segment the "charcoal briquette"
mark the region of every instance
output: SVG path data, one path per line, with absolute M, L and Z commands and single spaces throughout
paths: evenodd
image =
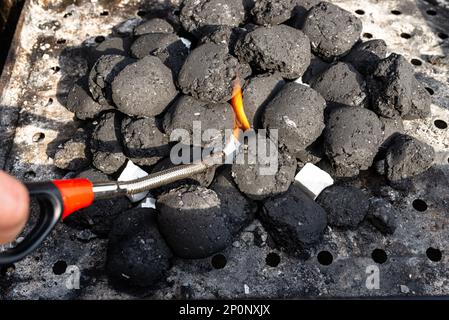
M 134 163 L 144 166 L 151 166 L 155 164 L 163 158 L 169 155 L 170 151 L 169 140 L 168 136 L 159 129 L 158 122 L 154 117 L 146 118 L 140 118 L 124 117 L 121 124 L 121 134 L 126 155 L 130 157 Z
M 302 77 L 302 82 L 307 84 L 311 84 L 315 78 L 329 68 L 330 64 L 324 61 L 316 55 L 312 54 L 311 57 L 311 61 L 309 66 Z
M 122 146 L 120 142 L 121 139 L 120 134 L 120 117 L 117 113 L 109 112 L 102 115 L 94 129 L 91 139 L 90 145 L 93 156 L 93 165 L 99 170 L 107 174 L 111 174 L 116 173 L 119 169 L 123 167 L 127 159 L 123 152 Z
M 319 93 L 307 86 L 292 82 L 285 85 L 279 92 L 267 105 L 262 114 L 262 123 L 263 127 L 269 130 L 278 130 L 279 145 L 284 147 L 294 156 L 296 156 L 320 136 L 324 128 L 324 111 L 326 103 Z
M 198 46 L 207 43 L 214 43 L 219 45 L 223 45 L 227 46 L 229 53 L 233 54 L 235 53 L 234 49 L 238 39 L 249 31 L 245 28 L 234 27 L 219 25 L 221 26 L 216 26 L 212 28 L 199 39 Z
M 342 61 L 331 66 L 321 74 L 311 83 L 311 87 L 317 91 L 326 101 L 330 107 L 337 105 L 358 106 L 364 106 L 367 97 L 366 86 L 363 76 L 351 65 Z
M 433 164 L 435 157 L 435 151 L 431 146 L 415 138 L 408 135 L 403 134 L 401 135 L 397 135 L 392 142 L 386 153 L 385 160 L 385 170 L 387 178 L 391 182 L 399 182 L 402 180 L 407 179 L 427 171 Z
M 171 70 L 167 67 L 156 57 L 147 56 L 136 62 L 128 65 L 117 75 L 112 83 L 112 97 L 114 102 L 119 110 L 128 115 L 153 117 L 163 112 L 170 103 L 177 95 L 177 91 L 174 84 Z
M 414 79 L 412 85 L 413 91 L 412 95 L 410 111 L 403 118 L 408 120 L 415 119 L 424 119 L 429 117 L 431 113 L 430 107 L 432 102 L 432 98 L 429 92 L 425 88 L 418 80 Z
M 382 141 L 382 125 L 375 113 L 367 109 L 359 107 L 339 107 L 330 111 L 324 132 L 324 140 L 325 152 L 335 169 L 335 173 L 339 176 L 346 177 L 354 176 L 358 174 L 360 170 L 367 170 L 372 164 L 375 156 Z
M 344 57 L 344 61 L 352 64 L 358 72 L 365 76 L 372 72 L 377 65 L 380 60 L 386 58 L 387 52 L 387 46 L 384 40 L 379 39 L 375 39 L 364 42 L 361 42 L 355 45 L 352 49 L 347 56 Z
M 344 228 L 355 229 L 363 220 L 368 212 L 370 204 L 369 197 L 361 190 L 352 186 L 334 185 L 325 189 L 317 198 L 317 203 L 327 211 L 327 220 L 330 226 Z
M 254 20 L 257 24 L 265 26 L 281 24 L 291 18 L 294 13 L 295 8 L 297 0 L 257 0 L 255 4 L 251 11 L 251 14 Z
M 189 52 L 189 50 L 180 38 L 176 35 L 172 33 L 151 33 L 149 34 L 143 35 L 136 39 L 132 45 L 130 50 L 133 57 L 140 59 L 148 55 L 152 55 L 157 57 L 169 68 L 170 68 L 175 76 L 178 74 Z
M 180 16 L 180 20 L 185 30 L 196 35 L 200 35 L 211 26 L 224 25 L 233 27 L 237 27 L 244 21 L 245 15 L 245 9 L 242 0 L 188 0 L 184 1 Z
M 281 75 L 276 73 L 274 74 L 263 74 L 250 78 L 245 84 L 243 92 L 243 101 L 245 109 L 245 113 L 251 125 L 255 128 L 261 127 L 261 120 L 260 118 L 264 108 L 267 104 L 279 91 L 285 83 Z
M 110 233 L 107 254 L 106 270 L 109 276 L 123 284 L 131 286 L 146 287 L 154 285 L 162 279 L 171 266 L 172 253 L 158 230 L 155 216 L 157 215 L 156 210 L 148 208 L 136 208 L 125 212 L 117 218 Z
M 106 108 L 111 105 L 113 105 L 112 96 L 111 84 L 115 77 L 129 64 L 136 62 L 136 60 L 120 55 L 102 55 L 97 61 L 92 68 L 89 75 L 89 88 L 93 98 L 99 103 Z
M 187 58 L 179 74 L 178 83 L 184 93 L 190 95 L 199 100 L 214 102 L 227 102 L 232 96 L 232 83 L 238 76 L 243 79 L 250 75 L 251 71 L 248 65 L 240 64 L 237 59 L 228 53 L 228 49 L 226 45 L 219 45 L 212 43 L 207 43 L 198 47 L 191 52 Z
M 114 36 L 123 37 L 128 37 L 131 39 L 133 35 L 133 32 L 136 27 L 142 23 L 142 19 L 138 17 L 133 17 L 128 19 L 124 20 L 118 24 L 114 25 L 112 28 L 112 33 L 110 33 Z
M 369 77 L 367 81 L 371 99 L 371 107 L 378 115 L 386 117 L 406 116 L 411 111 L 413 87 L 416 82 L 412 65 L 402 56 L 394 53 L 393 52 L 390 56 L 380 61 Z
M 252 150 L 255 148 L 249 148 L 244 154 L 245 158 L 243 163 L 234 163 L 232 166 L 232 176 L 240 191 L 245 194 L 248 198 L 255 200 L 262 200 L 275 195 L 281 194 L 286 192 L 291 184 L 294 180 L 297 164 L 296 159 L 287 153 L 279 150 L 278 155 L 278 162 L 272 173 L 264 173 L 263 169 L 267 169 L 275 164 L 266 163 L 257 157 L 256 156 L 257 150 Z M 252 162 L 247 160 L 251 158 L 256 160 Z
M 306 18 L 308 13 L 310 9 L 320 3 L 323 0 L 293 0 L 293 1 L 295 5 L 293 12 L 292 26 L 293 26 L 298 29 L 302 29 Z
M 278 26 L 256 28 L 254 31 L 248 33 L 238 41 L 235 51 L 240 60 L 248 63 L 254 68 L 259 71 L 274 72 L 278 71 L 282 76 L 288 79 L 295 79 L 303 75 L 310 63 L 311 54 L 310 51 L 310 42 L 306 35 L 301 31 L 285 25 L 276 25 Z
M 231 166 L 227 166 L 218 170 L 217 175 L 209 188 L 216 193 L 220 201 L 222 210 L 228 223 L 231 234 L 235 235 L 245 227 L 253 220 L 258 208 L 255 202 L 246 198 L 238 189 L 232 177 L 232 173 Z
M 157 204 L 157 208 L 159 211 L 157 218 L 160 231 L 175 254 L 180 257 L 193 259 L 204 258 L 223 250 L 232 243 L 232 236 L 225 210 L 222 208 L 220 200 L 217 194 L 213 190 L 198 186 L 185 186 L 171 191 L 158 197 Z
M 174 130 L 179 129 L 185 130 L 189 133 L 192 145 L 205 147 L 217 140 L 217 142 L 222 143 L 227 129 L 232 129 L 234 125 L 234 117 L 232 107 L 227 103 L 213 103 L 201 101 L 187 95 L 183 95 L 178 98 L 168 110 L 164 117 L 164 130 L 168 135 L 172 134 Z M 208 129 L 218 130 L 223 138 L 218 140 L 218 136 L 203 137 L 200 141 L 193 141 L 194 125 L 195 121 L 201 128 L 201 136 Z
M 278 245 L 286 249 L 288 252 L 302 256 L 307 256 L 306 250 L 320 241 L 327 225 L 326 212 L 316 202 L 303 192 L 298 185 L 293 184 L 286 193 L 266 200 L 263 205 L 263 209 L 261 213 L 261 219 L 265 228 Z
M 100 112 L 108 110 L 113 109 L 113 106 L 107 105 L 102 105 L 95 101 L 92 97 L 89 90 L 88 79 L 87 75 L 77 80 L 69 92 L 66 105 L 67 109 L 75 114 L 76 118 L 81 120 L 92 119 L 96 117 Z
M 377 229 L 384 234 L 393 234 L 397 227 L 397 223 L 396 218 L 398 215 L 398 213 L 394 207 L 387 201 L 381 198 L 371 198 L 370 201 L 370 205 L 368 213 L 365 218 Z
M 134 28 L 134 36 L 141 36 L 146 34 L 155 33 L 173 33 L 174 31 L 173 26 L 165 20 L 158 18 L 154 18 L 149 20 L 145 21 L 138 25 Z
M 331 61 L 348 53 L 356 42 L 358 41 L 362 30 L 362 22 L 353 14 L 339 7 L 328 2 L 321 2 L 310 9 L 305 20 L 302 30 L 307 35 L 310 40 L 312 49 L 315 54 L 327 61 Z

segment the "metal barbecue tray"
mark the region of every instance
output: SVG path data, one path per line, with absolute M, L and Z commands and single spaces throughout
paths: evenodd
M 438 0 L 363 0 L 359 1 L 337 0 L 332 2 L 352 12 L 357 12 L 363 23 L 363 38 L 380 38 L 386 41 L 391 52 L 398 52 L 414 62 L 418 79 L 433 92 L 432 118 L 405 122 L 406 132 L 432 145 L 438 154 L 435 167 L 415 181 L 416 189 L 403 198 L 392 190 L 385 191 L 399 211 L 397 231 L 393 235 L 384 236 L 366 223 L 354 231 L 339 231 L 327 228 L 323 242 L 315 248 L 313 256 L 307 262 L 291 257 L 267 245 L 267 235 L 260 223 L 255 222 L 243 231 L 230 248 L 215 258 L 226 264 L 222 269 L 214 268 L 211 259 L 193 260 L 176 259 L 164 282 L 154 289 L 130 290 L 111 286 L 104 271 L 107 241 L 96 238 L 87 231 L 74 230 L 61 223 L 35 253 L 15 265 L 3 266 L 0 271 L 0 299 L 126 299 L 138 297 L 155 298 L 282 298 L 392 296 L 440 296 L 449 294 L 449 130 L 446 125 L 449 121 L 449 2 Z M 63 173 L 52 164 L 52 156 L 56 147 L 74 134 L 78 124 L 61 102 L 75 79 L 86 70 L 86 63 L 79 57 L 79 45 L 85 40 L 108 35 L 113 27 L 129 18 L 140 19 L 138 12 L 158 5 L 157 1 L 113 0 L 59 0 L 28 0 L 25 4 L 0 82 L 0 166 L 20 179 L 28 181 L 63 177 Z M 324 265 L 316 258 L 319 251 L 329 251 L 333 257 L 332 264 Z M 378 261 L 385 252 L 388 258 L 384 263 L 375 263 L 372 252 L 379 248 L 374 257 Z M 160 1 L 160 7 L 171 1 Z M 369 177 L 362 183 L 373 183 Z

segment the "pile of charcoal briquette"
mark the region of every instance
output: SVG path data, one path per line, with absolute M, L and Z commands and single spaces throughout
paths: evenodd
M 276 175 L 259 175 L 259 168 L 264 164 L 242 164 L 226 165 L 154 191 L 153 195 L 157 200 L 156 209 L 145 208 L 125 198 L 101 201 L 67 219 L 67 224 L 75 228 L 89 228 L 98 235 L 109 239 L 107 270 L 112 279 L 135 286 L 150 286 L 163 279 L 175 256 L 187 259 L 205 258 L 225 249 L 246 225 L 258 218 L 267 230 L 274 246 L 307 260 L 311 248 L 319 242 L 328 225 L 341 230 L 357 228 L 362 221 L 369 221 L 381 232 L 387 235 L 395 231 L 395 209 L 389 202 L 365 189 L 357 188 L 352 182 L 364 175 L 398 190 L 407 190 L 410 178 L 427 170 L 434 161 L 434 150 L 430 146 L 404 133 L 402 121 L 430 116 L 430 95 L 415 78 L 413 68 L 403 56 L 389 52 L 383 40 L 360 41 L 362 23 L 354 15 L 330 3 L 311 0 L 246 1 L 238 0 L 185 0 L 181 7 L 158 17 L 148 16 L 131 30 L 113 29 L 109 37 L 98 37 L 96 45 L 87 48 L 90 72 L 76 82 L 67 97 L 67 108 L 73 112 L 82 125 L 74 136 L 57 149 L 55 165 L 97 182 L 117 179 L 129 159 L 151 174 L 173 166 L 169 156 L 172 145 L 168 138 L 174 129 L 182 128 L 192 132 L 194 120 L 201 121 L 202 129 L 231 129 L 235 120 L 229 102 L 232 92 L 232 81 L 238 77 L 243 82 L 245 110 L 255 129 L 279 129 L 279 167 Z M 332 175 L 337 183 L 326 189 L 315 202 L 294 183 L 295 174 L 307 163 L 313 163 Z M 208 140 L 190 148 L 205 148 Z

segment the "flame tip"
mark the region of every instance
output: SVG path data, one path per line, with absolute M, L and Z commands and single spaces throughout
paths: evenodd
M 242 87 L 240 81 L 240 77 L 239 79 L 238 74 L 233 81 L 233 89 L 232 93 L 231 104 L 233 108 L 235 117 L 234 134 L 235 137 L 238 138 L 238 129 L 242 129 L 242 131 L 246 131 L 251 127 L 247 117 L 245 113 L 243 100 Z

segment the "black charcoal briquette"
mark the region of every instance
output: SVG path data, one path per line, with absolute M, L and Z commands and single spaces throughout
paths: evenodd
M 233 82 L 238 76 L 243 79 L 250 75 L 250 71 L 249 66 L 240 64 L 236 58 L 229 54 L 227 46 L 211 43 L 207 43 L 198 47 L 191 52 L 187 58 L 179 74 L 178 81 L 179 85 L 184 93 L 190 95 L 199 100 L 214 102 L 227 102 L 232 96 L 232 86 Z
M 309 40 L 305 34 L 301 31 L 285 25 L 278 25 L 271 27 L 263 27 L 257 28 L 253 31 L 248 33 L 238 41 L 235 51 L 240 60 L 248 63 L 254 68 L 258 70 L 272 72 L 278 71 L 284 77 L 290 79 L 295 79 L 303 75 L 310 63 L 311 54 Z
M 119 55 L 104 55 L 99 58 L 92 68 L 89 75 L 89 89 L 94 99 L 102 105 L 106 107 L 113 104 L 112 97 L 111 84 L 115 77 L 129 64 L 136 62 L 136 60 Z
M 95 118 L 100 112 L 108 110 L 113 109 L 113 106 L 107 105 L 102 105 L 95 101 L 92 97 L 89 90 L 88 81 L 88 77 L 85 76 L 79 79 L 74 85 L 68 94 L 66 106 L 69 111 L 74 112 L 77 119 L 83 120 Z
M 146 34 L 155 33 L 171 33 L 175 32 L 171 24 L 164 20 L 159 18 L 154 18 L 147 21 L 145 21 L 138 25 L 134 28 L 134 36 L 141 36 Z
M 136 208 L 123 213 L 115 222 L 110 234 L 107 255 L 106 269 L 109 276 L 121 283 L 133 286 L 145 287 L 154 285 L 163 278 L 165 272 L 169 270 L 171 266 L 172 253 L 162 237 L 158 230 L 155 216 L 157 214 L 156 210 L 147 208 Z
M 312 83 L 315 78 L 321 74 L 326 70 L 329 68 L 330 64 L 324 61 L 320 58 L 312 54 L 311 57 L 311 61 L 309 66 L 302 77 L 302 82 L 308 84 Z
M 435 156 L 435 152 L 433 148 L 427 144 L 411 136 L 403 134 L 395 137 L 386 153 L 385 162 L 385 170 L 387 177 L 390 182 L 400 182 L 400 181 L 420 174 L 428 170 L 433 164 Z
M 363 76 L 351 65 L 343 62 L 340 62 L 331 66 L 321 74 L 311 83 L 311 87 L 317 91 L 325 99 L 329 106 L 341 105 L 354 106 L 364 106 L 367 97 L 366 86 Z
M 260 117 L 264 107 L 279 91 L 285 83 L 280 74 L 263 74 L 250 78 L 245 84 L 243 92 L 243 101 L 246 115 L 250 123 L 254 128 L 258 128 L 261 126 L 260 121 Z
M 117 75 L 112 83 L 112 97 L 118 109 L 124 113 L 133 116 L 143 116 L 152 117 L 162 113 L 169 104 L 177 95 L 177 91 L 174 84 L 171 70 L 162 63 L 158 58 L 151 56 L 146 56 L 140 60 L 127 66 Z
M 240 191 L 245 194 L 248 198 L 255 200 L 262 200 L 286 192 L 291 184 L 294 180 L 297 164 L 296 160 L 292 156 L 285 152 L 279 150 L 276 164 L 262 161 L 257 155 L 257 151 L 250 147 L 244 154 L 244 163 L 237 162 L 232 165 L 232 176 Z
M 386 58 L 387 52 L 387 46 L 384 40 L 379 39 L 375 39 L 364 42 L 361 42 L 355 45 L 347 56 L 344 57 L 344 61 L 352 64 L 359 72 L 365 76 L 372 72 L 377 65 L 380 60 Z
M 170 149 L 168 136 L 159 129 L 156 119 L 152 117 L 148 118 L 136 118 L 126 117 L 122 120 L 121 127 L 121 131 L 125 152 L 132 160 L 136 164 L 144 166 L 151 166 L 155 164 L 160 160 L 169 155 Z
M 255 214 L 257 211 L 257 204 L 243 196 L 238 189 L 233 180 L 232 176 L 231 166 L 227 166 L 219 169 L 216 177 L 210 187 L 217 195 L 220 200 L 222 211 L 225 215 L 226 219 L 228 222 L 231 233 L 235 235 L 245 227 L 254 219 Z
M 316 164 L 318 163 L 325 157 L 324 152 L 323 142 L 324 138 L 322 134 L 320 137 L 302 151 L 299 152 L 296 156 L 298 163 L 298 167 L 301 168 L 305 166 L 305 164 L 309 163 Z
M 99 120 L 92 134 L 90 146 L 91 146 L 91 151 L 93 155 L 93 165 L 99 170 L 107 174 L 112 174 L 117 172 L 125 163 L 127 159 L 123 152 L 123 151 L 120 141 L 120 119 L 119 115 L 113 112 L 103 114 Z
M 368 87 L 370 91 L 371 99 L 371 105 L 374 111 L 380 115 L 386 117 L 395 117 L 400 116 L 404 119 L 410 119 L 425 118 L 430 115 L 430 106 L 432 101 L 429 93 L 420 83 L 415 77 L 413 67 L 403 56 L 394 53 L 379 62 L 368 79 Z
M 368 196 L 364 192 L 357 188 L 350 186 L 334 185 L 325 189 L 318 197 L 316 201 L 320 205 L 327 211 L 327 220 L 330 226 L 344 228 L 355 229 L 364 219 L 368 211 L 370 204 Z
M 175 254 L 180 257 L 194 259 L 207 257 L 215 253 L 223 250 L 232 243 L 232 236 L 224 209 L 222 209 L 220 199 L 214 191 L 200 186 L 185 186 L 171 191 L 158 197 L 157 206 L 159 213 L 157 217 L 160 231 Z
M 180 20 L 185 30 L 196 35 L 201 35 L 206 30 L 212 26 L 223 25 L 234 27 L 239 26 L 243 21 L 245 17 L 245 9 L 242 0 L 185 0 L 181 11 Z
M 255 4 L 251 11 L 251 16 L 252 14 L 254 20 L 257 24 L 265 26 L 281 24 L 291 18 L 294 13 L 295 8 L 297 0 L 257 0 Z
M 393 234 L 396 229 L 397 225 L 396 218 L 398 213 L 394 207 L 390 203 L 385 200 L 381 198 L 374 198 L 370 200 L 370 205 L 368 213 L 366 219 L 377 229 L 384 234 Z
M 300 29 L 302 29 L 306 18 L 308 13 L 310 9 L 320 3 L 323 0 L 293 0 L 295 4 L 294 10 L 293 13 L 293 19 L 292 24 L 295 28 Z
M 381 116 L 387 117 L 406 116 L 410 111 L 412 102 L 413 85 L 416 80 L 414 76 L 413 67 L 403 56 L 393 53 L 390 56 L 380 61 L 369 77 L 367 81 L 371 99 L 371 106 L 375 112 Z
M 432 98 L 430 94 L 418 80 L 414 79 L 412 86 L 413 90 L 410 111 L 403 118 L 408 120 L 413 119 L 423 119 L 429 117 L 431 113 L 430 107 L 432 102 Z
M 359 39 L 362 29 L 362 22 L 355 16 L 351 13 L 339 7 L 328 2 L 322 2 L 311 8 L 306 17 L 302 31 L 309 37 L 312 49 L 315 54 L 327 61 L 331 61 L 349 52 L 353 46 Z
M 181 39 L 177 35 L 170 33 L 151 33 L 138 37 L 131 47 L 131 54 L 136 58 L 140 59 L 148 55 L 152 55 L 157 57 L 168 67 L 172 70 L 174 75 L 178 74 L 189 52 L 189 50 Z
M 263 224 L 276 243 L 284 248 L 289 252 L 303 256 L 308 256 L 304 251 L 319 242 L 327 225 L 326 213 L 320 206 L 304 193 L 298 185 L 293 184 L 286 193 L 269 199 L 264 202 L 261 217 Z
M 359 107 L 340 107 L 331 110 L 329 115 L 324 133 L 324 140 L 325 152 L 333 165 L 336 175 L 343 177 L 349 177 L 357 175 L 360 170 L 367 170 L 372 164 L 379 147 L 383 140 L 381 123 L 375 113 L 367 109 Z
M 324 110 L 326 106 L 325 100 L 314 90 L 306 86 L 292 82 L 285 85 L 280 91 L 267 105 L 262 114 L 262 123 L 263 127 L 269 130 L 277 130 L 279 142 L 280 145 L 284 147 L 294 156 L 296 156 L 320 136 L 324 128 Z
M 229 53 L 234 54 L 235 46 L 239 38 L 249 31 L 244 28 L 225 26 L 219 25 L 221 26 L 216 26 L 212 28 L 200 38 L 198 45 L 201 45 L 207 43 L 214 43 L 219 45 L 223 45 L 227 46 Z
M 172 134 L 174 130 L 181 129 L 185 130 L 190 134 L 191 145 L 206 147 L 215 141 L 222 143 L 227 130 L 233 129 L 234 123 L 234 117 L 232 107 L 227 103 L 212 103 L 200 101 L 190 96 L 184 95 L 176 100 L 166 113 L 164 119 L 164 127 L 165 131 L 168 135 Z M 218 130 L 221 135 L 222 139 L 218 139 L 219 135 L 215 136 L 206 137 L 205 131 L 209 129 Z M 202 139 L 193 142 L 194 126 L 201 130 Z

